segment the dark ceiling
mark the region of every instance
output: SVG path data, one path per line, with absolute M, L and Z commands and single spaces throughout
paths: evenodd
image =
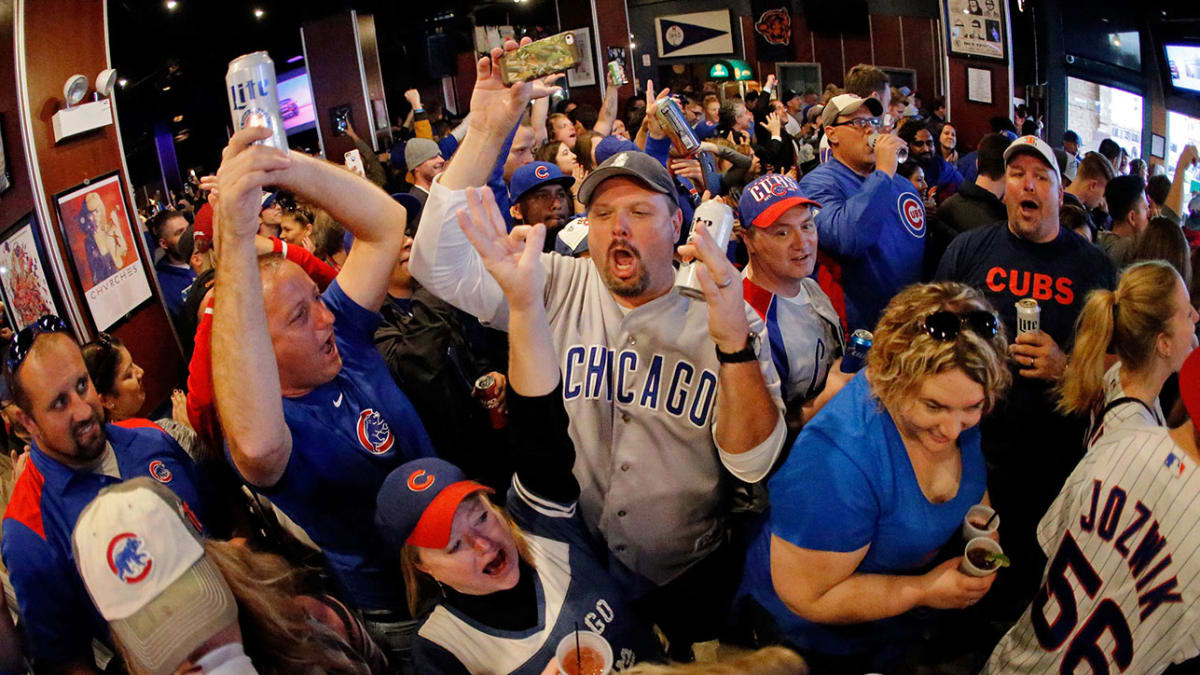
M 109 0 L 110 49 L 113 65 L 126 82 L 117 95 L 123 139 L 135 185 L 156 181 L 158 174 L 153 138 L 155 124 L 166 124 L 175 137 L 181 170 L 197 166 L 213 171 L 226 138 L 229 115 L 223 87 L 228 62 L 239 55 L 260 50 L 268 51 L 279 73 L 304 64 L 286 62 L 302 54 L 300 28 L 303 23 L 351 9 L 374 15 L 389 108 L 394 117 L 408 112 L 401 93 L 409 87 L 431 87 L 436 84 L 427 74 L 424 52 L 425 36 L 441 31 L 451 38 L 451 50 L 469 49 L 472 25 L 557 26 L 555 0 L 476 2 L 465 0 L 437 0 L 433 2 L 387 1 L 376 0 L 313 2 L 274 0 L 177 0 L 171 10 L 165 0 Z M 262 9 L 261 19 L 253 10 Z

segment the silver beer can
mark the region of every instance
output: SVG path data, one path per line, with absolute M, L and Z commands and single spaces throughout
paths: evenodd
M 259 51 L 237 57 L 229 63 L 226 80 L 230 109 L 235 133 L 249 126 L 267 127 L 273 134 L 259 143 L 288 152 L 288 144 L 279 106 L 274 65 L 266 51 Z
M 1036 300 L 1029 298 L 1025 298 L 1015 303 L 1017 314 L 1017 334 L 1037 332 L 1040 328 L 1040 306 Z
M 695 211 L 691 227 L 692 234 L 688 237 L 690 242 L 695 235 L 697 228 L 705 228 L 723 255 L 731 237 L 734 219 L 732 209 L 722 201 L 714 199 L 701 204 Z M 676 284 L 681 294 L 695 300 L 704 300 L 704 295 L 697 274 L 698 270 L 704 263 L 697 259 L 691 263 L 681 266 L 677 274 Z

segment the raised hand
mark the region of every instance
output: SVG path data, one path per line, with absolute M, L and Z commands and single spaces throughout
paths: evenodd
M 272 132 L 264 127 L 248 127 L 234 134 L 222 154 L 222 163 L 217 174 L 217 189 L 222 196 L 217 209 L 223 232 L 234 233 L 240 238 L 252 238 L 258 231 L 258 220 L 263 186 L 276 182 L 271 174 L 284 171 L 291 166 L 292 159 L 281 150 L 263 145 L 252 145 L 256 141 L 268 138 Z
M 524 112 L 526 104 L 530 101 L 534 91 L 534 85 L 530 82 L 515 83 L 510 88 L 502 83 L 500 69 L 495 62 L 507 52 L 515 51 L 519 45 L 509 39 L 502 48 L 493 49 L 490 56 L 482 57 L 477 63 L 476 83 L 472 95 L 470 105 L 471 115 L 470 130 L 504 138 Z M 522 38 L 521 45 L 531 42 L 530 38 Z
M 688 244 L 678 247 L 678 251 L 685 261 L 695 259 L 702 264 L 697 273 L 709 312 L 709 332 L 715 344 L 722 352 L 731 353 L 744 349 L 749 332 L 749 324 L 746 316 L 740 275 L 704 227 L 698 227 L 693 230 Z
M 766 116 L 766 120 L 759 124 L 769 131 L 772 137 L 780 136 L 782 125 L 782 120 L 780 114 L 777 112 L 772 112 Z
M 422 105 L 419 91 L 414 88 L 404 91 L 404 97 L 410 104 L 414 110 L 422 108 Z
M 491 190 L 487 187 L 466 189 L 466 208 L 456 214 L 460 227 L 480 256 L 485 268 L 496 279 L 512 308 L 521 309 L 544 303 L 545 269 L 540 259 L 546 234 L 545 224 L 513 227 L 512 232 L 506 232 L 506 223 L 500 213 Z
M 669 96 L 670 92 L 669 88 L 663 90 L 656 95 L 654 91 L 654 84 L 652 80 L 648 80 L 646 90 L 646 105 L 644 121 L 648 136 L 658 139 L 664 138 L 666 134 L 658 120 L 657 113 L 660 102 Z
M 565 73 L 555 73 L 540 79 L 536 79 L 531 82 L 532 87 L 531 100 L 535 100 L 547 97 L 557 92 L 562 90 L 562 86 L 554 83 L 563 77 Z

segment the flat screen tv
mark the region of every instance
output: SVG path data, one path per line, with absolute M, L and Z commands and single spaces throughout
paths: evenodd
M 1167 68 L 1171 83 L 1177 91 L 1200 95 L 1200 44 L 1191 44 L 1169 43 L 1164 45 Z
M 309 78 L 305 68 L 299 68 L 279 74 L 277 78 L 277 88 L 281 115 L 286 133 L 290 135 L 315 128 L 315 112 Z

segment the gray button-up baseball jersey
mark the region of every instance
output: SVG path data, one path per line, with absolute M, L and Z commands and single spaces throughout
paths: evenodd
M 605 537 L 613 554 L 630 569 L 657 584 L 668 583 L 720 544 L 726 505 L 725 474 L 713 434 L 720 368 L 708 330 L 708 304 L 689 300 L 674 290 L 631 311 L 618 306 L 592 261 L 544 253 L 547 270 L 546 305 L 563 377 L 564 402 L 570 418 L 570 433 L 578 453 L 574 471 L 582 487 L 580 505 L 587 525 Z M 410 264 L 414 275 L 427 289 L 495 327 L 506 328 L 508 314 L 501 290 L 486 271 L 453 215 L 465 206 L 465 192 L 447 190 L 435 182 L 423 214 Z M 766 348 L 760 349 L 759 365 L 777 409 L 782 410 L 779 379 Z M 782 441 L 782 414 L 775 432 L 764 444 L 773 443 L 776 448 L 759 448 L 769 465 Z M 752 330 L 762 335 L 765 326 L 751 307 L 745 306 Z

